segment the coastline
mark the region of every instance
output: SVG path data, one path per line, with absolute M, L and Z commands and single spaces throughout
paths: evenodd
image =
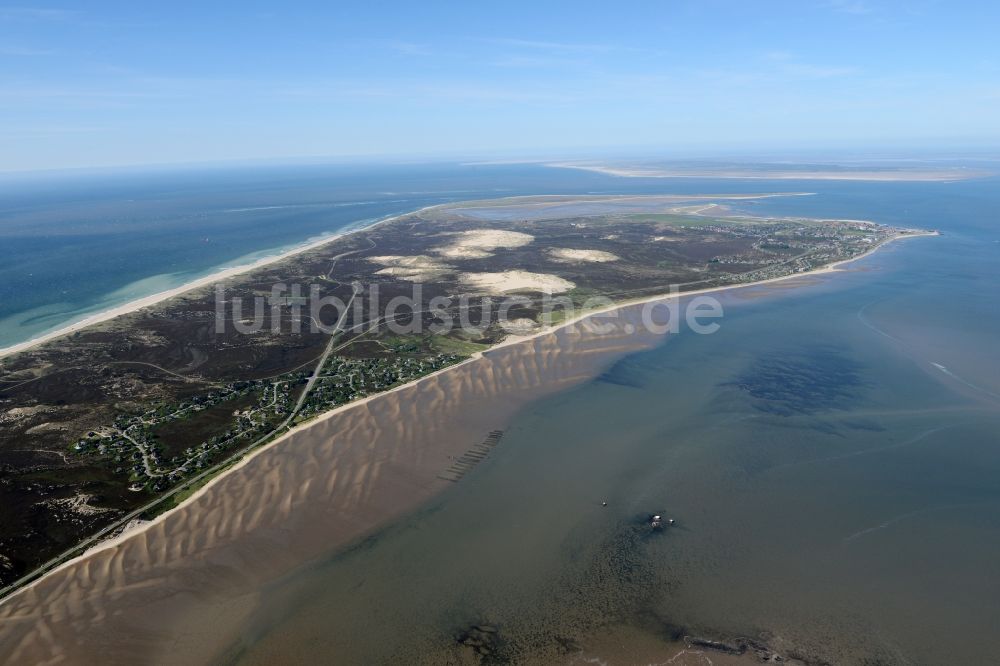
M 189 508 L 232 477 L 245 471 L 248 466 L 259 457 L 269 454 L 290 439 L 297 439 L 343 415 L 364 412 L 371 402 L 393 397 L 402 392 L 413 391 L 434 383 L 492 355 L 515 346 L 530 346 L 546 336 L 556 336 L 573 330 L 588 319 L 615 312 L 618 319 L 628 309 L 654 302 L 663 302 L 730 290 L 757 287 L 836 272 L 843 266 L 867 257 L 894 241 L 905 238 L 940 235 L 935 231 L 920 232 L 907 230 L 910 232 L 895 235 L 860 255 L 824 266 L 814 270 L 751 282 L 681 292 L 676 294 L 658 294 L 615 303 L 603 308 L 581 313 L 570 319 L 522 336 L 510 336 L 488 349 L 478 352 L 461 362 L 389 390 L 337 407 L 293 428 L 279 437 L 247 453 L 239 460 L 209 480 L 178 505 L 151 520 L 94 545 L 82 553 L 50 569 L 0 600 L 0 609 L 8 606 L 65 571 L 135 539 L 140 539 L 181 511 Z M 418 493 L 418 497 L 405 499 L 395 508 L 397 512 L 411 510 L 447 485 L 425 497 Z M 382 523 L 366 525 L 365 532 L 377 529 Z M 375 223 L 381 224 L 403 216 L 395 216 Z M 430 206 L 406 215 L 437 207 Z M 626 347 L 631 343 L 626 340 L 620 344 Z M 369 228 L 374 225 L 369 225 L 349 233 Z M 319 244 L 331 242 L 332 237 Z
M 629 307 L 661 301 L 666 301 L 725 291 L 762 286 L 790 280 L 796 278 L 809 277 L 836 272 L 842 266 L 855 262 L 872 255 L 892 242 L 902 239 L 941 235 L 936 231 L 914 231 L 916 232 L 896 235 L 857 256 L 835 262 L 807 272 L 798 273 L 741 284 L 737 284 L 680 292 L 676 294 L 660 294 L 617 302 L 604 308 L 584 312 L 572 318 L 530 334 L 521 336 L 510 336 L 488 349 L 478 352 L 462 363 L 442 369 L 436 372 L 446 372 L 452 368 L 470 361 L 477 357 L 510 344 L 514 344 L 530 340 L 566 327 L 575 325 L 591 317 L 600 316 Z M 343 409 L 356 403 L 350 403 L 337 409 Z M 392 389 L 393 391 L 409 385 L 409 384 Z M 423 381 L 424 377 L 413 382 Z M 380 394 L 363 399 L 367 400 Z
M 209 274 L 170 289 L 129 301 L 120 305 L 88 315 L 79 320 L 29 339 L 0 349 L 0 358 L 16 354 L 90 326 L 108 321 L 117 317 L 135 312 L 194 290 L 209 286 L 218 281 L 233 278 L 310 251 L 315 250 L 342 238 L 388 223 L 406 216 L 418 214 L 447 204 L 435 204 L 385 218 L 345 231 L 337 232 L 261 258 L 250 263 L 229 267 L 220 268 Z
M 471 202 L 456 201 L 430 205 L 380 219 L 365 225 L 332 234 L 259 259 L 251 263 L 218 269 L 212 273 L 167 290 L 129 301 L 120 305 L 88 315 L 79 320 L 21 342 L 0 348 L 0 359 L 22 352 L 93 325 L 105 322 L 120 316 L 132 313 L 195 290 L 211 285 L 215 282 L 239 276 L 295 256 L 318 249 L 330 243 L 412 215 L 416 215 L 439 208 L 458 207 Z M 662 195 L 667 197 L 678 196 L 683 199 L 698 198 L 735 199 L 740 200 L 792 196 L 804 196 L 814 194 L 809 192 L 780 192 L 782 193 L 702 195 Z M 502 200 L 575 197 L 572 195 L 548 194 L 544 195 L 516 195 L 500 199 Z M 593 195 L 602 199 L 630 199 L 645 198 L 658 195 Z

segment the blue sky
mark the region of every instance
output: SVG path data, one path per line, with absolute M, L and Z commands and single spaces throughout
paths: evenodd
M 726 151 L 872 147 L 896 149 L 1000 144 L 1000 9 L 995 2 L 852 0 L 665 0 L 615 5 L 609 2 L 399 3 L 131 2 L 0 5 L 0 170 L 10 170 L 264 158 L 376 155 L 407 156 L 578 155 L 605 150 L 655 150 L 667 155 Z

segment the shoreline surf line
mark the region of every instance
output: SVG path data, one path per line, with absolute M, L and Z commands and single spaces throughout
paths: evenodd
M 936 231 L 905 230 L 910 232 L 895 235 L 863 253 L 813 270 L 752 282 L 700 289 L 670 294 L 652 295 L 615 303 L 605 307 L 582 313 L 572 318 L 522 336 L 510 336 L 487 349 L 476 352 L 467 359 L 391 389 L 336 407 L 290 429 L 273 440 L 238 455 L 242 457 L 233 461 L 223 461 L 225 467 L 177 505 L 157 515 L 153 519 L 110 538 L 98 542 L 80 554 L 57 564 L 47 564 L 51 569 L 41 571 L 37 569 L 23 576 L 24 584 L 19 587 L 15 581 L 0 599 L 0 607 L 27 592 L 56 573 L 103 551 L 144 533 L 163 521 L 177 510 L 198 499 L 216 484 L 285 440 L 347 411 L 364 407 L 373 400 L 404 390 L 408 390 L 443 374 L 479 360 L 497 350 L 512 345 L 525 343 L 575 325 L 589 319 L 638 305 L 697 296 L 706 294 L 773 284 L 798 278 L 835 273 L 842 266 L 866 258 L 894 241 L 907 238 L 941 235 Z M 63 554 L 74 552 L 79 545 Z M 435 208 L 444 204 L 419 209 Z
M 138 311 L 194 290 L 262 268 L 286 259 L 314 250 L 340 239 L 410 215 L 418 214 L 446 204 L 435 204 L 378 220 L 360 227 L 322 237 L 313 241 L 309 241 L 273 255 L 263 257 L 250 263 L 218 268 L 212 273 L 170 289 L 135 299 L 114 307 L 89 315 L 82 319 L 57 329 L 0 349 L 0 358 L 19 353 L 90 326 L 105 322 L 111 319 Z

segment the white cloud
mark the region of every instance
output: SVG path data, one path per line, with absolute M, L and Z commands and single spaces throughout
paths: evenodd
M 72 10 L 53 8 L 22 7 L 0 6 L 0 20 L 23 20 L 46 21 L 58 21 L 71 19 L 79 15 L 79 12 Z
M 791 63 L 782 68 L 789 74 L 805 78 L 820 79 L 849 76 L 858 73 L 857 68 L 844 66 L 830 66 L 800 63 Z
M 12 46 L 0 46 L 0 55 L 20 57 L 26 57 L 47 56 L 56 54 L 58 51 L 47 49 L 41 49 Z
M 375 43 L 389 49 L 405 55 L 428 56 L 433 54 L 432 48 L 426 44 L 394 40 L 388 40 Z
M 519 48 L 555 52 L 604 52 L 615 50 L 614 46 L 603 44 L 594 44 L 530 40 L 511 38 L 496 38 L 484 40 L 489 43 Z
M 780 74 L 798 78 L 819 79 L 842 77 L 857 74 L 859 70 L 855 67 L 850 66 L 830 65 L 801 62 L 794 53 L 786 51 L 769 51 L 762 56 L 764 60 L 773 64 L 773 71 Z

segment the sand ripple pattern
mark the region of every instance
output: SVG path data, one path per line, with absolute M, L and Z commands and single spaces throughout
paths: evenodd
M 334 411 L 261 450 L 199 492 L 184 505 L 120 539 L 117 543 L 86 553 L 0 604 L 0 662 L 27 664 L 136 663 L 208 664 L 219 647 L 227 645 L 254 606 L 256 591 L 301 565 L 362 537 L 413 508 L 451 484 L 436 477 L 457 456 L 490 431 L 503 427 L 520 407 L 540 397 L 594 377 L 620 356 L 655 344 L 659 338 L 648 333 L 625 333 L 626 324 L 638 318 L 639 307 L 624 308 L 611 334 L 595 335 L 584 321 L 500 347 L 406 387 Z

